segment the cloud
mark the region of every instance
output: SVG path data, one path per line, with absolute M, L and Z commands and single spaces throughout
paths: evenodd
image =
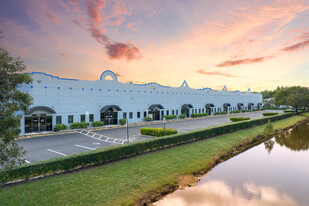
M 64 58 L 62 59 L 66 62 L 70 61 L 69 60 L 68 56 L 64 53 L 60 52 L 57 53 L 57 54 L 62 57 Z
M 295 51 L 303 49 L 309 45 L 309 39 L 308 39 L 306 40 L 305 40 L 301 42 L 291 45 L 281 49 L 280 51 L 288 52 Z
M 210 72 L 206 72 L 202 70 L 195 71 L 197 72 L 197 73 L 205 75 L 216 75 L 228 77 L 240 77 L 235 75 L 219 72 L 220 71 Z
M 218 64 L 217 67 L 226 67 L 239 65 L 244 64 L 250 64 L 262 62 L 266 60 L 267 59 L 271 58 L 269 55 L 268 57 L 264 57 L 248 58 L 244 59 L 230 60 L 225 61 Z
M 106 47 L 108 54 L 111 59 L 118 59 L 125 58 L 129 61 L 130 60 L 142 58 L 140 52 L 138 48 L 132 44 L 128 43 L 122 43 L 116 42 L 118 43 L 111 43 L 106 45 Z
M 135 26 L 134 28 L 135 23 L 132 23 L 127 25 L 127 29 L 129 29 L 133 31 L 137 31 L 138 30 Z

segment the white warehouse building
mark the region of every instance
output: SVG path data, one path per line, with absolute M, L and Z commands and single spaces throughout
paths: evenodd
M 226 86 L 220 91 L 213 90 L 209 88 L 197 89 L 191 89 L 185 80 L 180 87 L 173 87 L 165 86 L 155 83 L 141 84 L 125 83 L 119 82 L 114 72 L 107 70 L 102 73 L 99 80 L 93 81 L 61 78 L 49 74 L 38 72 L 34 72 L 30 73 L 33 79 L 33 84 L 22 84 L 19 89 L 24 92 L 28 92 L 33 98 L 33 103 L 28 114 L 22 114 L 21 123 L 21 134 L 25 133 L 45 131 L 52 131 L 56 124 L 64 124 L 68 126 L 74 122 L 81 122 L 104 121 L 105 125 L 119 124 L 119 119 L 126 119 L 131 123 L 144 121 L 144 117 L 150 117 L 154 120 L 160 120 L 163 115 L 176 115 L 185 114 L 189 117 L 193 113 L 208 113 L 211 115 L 217 112 L 225 111 L 228 113 L 233 110 L 240 110 L 247 109 L 262 108 L 262 95 L 258 93 L 251 93 L 250 89 L 246 92 L 234 91 L 236 92 L 227 91 Z M 106 80 L 107 77 L 113 80 Z

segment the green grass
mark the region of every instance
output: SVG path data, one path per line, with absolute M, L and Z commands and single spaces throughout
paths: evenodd
M 191 174 L 202 170 L 213 161 L 214 157 L 218 156 L 245 141 L 251 140 L 257 135 L 262 133 L 265 125 L 261 125 L 256 127 L 219 136 L 206 140 L 171 148 L 166 150 L 144 155 L 121 161 L 69 174 L 51 177 L 14 186 L 2 188 L 0 190 L 0 204 L 3 205 L 131 205 L 144 194 L 150 191 L 155 191 L 167 184 L 175 184 L 177 175 Z M 309 113 L 278 121 L 272 123 L 275 129 L 280 129 L 292 125 L 298 121 L 304 119 L 309 116 Z

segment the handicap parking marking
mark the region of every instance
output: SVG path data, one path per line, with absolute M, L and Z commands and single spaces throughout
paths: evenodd
M 83 148 L 91 150 L 95 150 L 95 148 L 93 148 L 81 145 L 77 144 L 74 145 L 77 147 Z
M 55 151 L 50 149 L 46 149 L 49 151 L 63 156 L 67 156 L 67 155 L 60 152 Z
M 111 143 L 118 144 L 122 144 L 125 142 L 121 140 L 123 139 L 118 139 L 110 137 L 103 135 L 98 134 L 93 132 L 83 130 L 79 131 L 77 129 L 76 133 L 77 132 L 84 135 L 97 140 L 106 142 Z M 106 138 L 107 139 L 102 139 L 102 137 Z M 96 134 L 99 137 L 95 137 Z

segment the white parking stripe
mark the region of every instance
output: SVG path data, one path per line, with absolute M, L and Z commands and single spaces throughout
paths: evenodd
M 93 148 L 81 145 L 75 144 L 75 146 L 87 149 L 91 150 L 95 150 L 95 148 Z
M 25 160 L 25 162 L 29 164 L 30 162 L 31 161 Z
M 50 149 L 46 149 L 49 151 L 63 156 L 67 156 L 67 155 L 60 152 L 55 151 Z

